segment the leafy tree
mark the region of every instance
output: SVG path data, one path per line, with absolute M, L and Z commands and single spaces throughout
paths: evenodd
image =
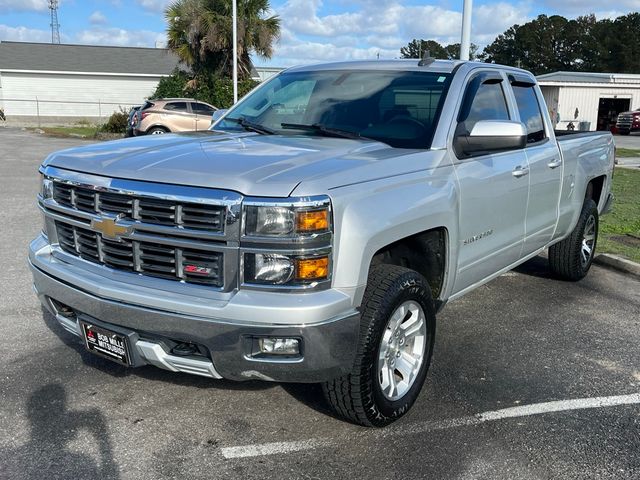
M 460 54 L 460 43 L 444 46 L 433 40 L 414 39 L 401 49 L 400 48 L 401 58 L 411 58 L 418 59 L 423 57 L 424 53 L 428 50 L 431 57 L 439 59 L 458 59 Z M 472 43 L 470 49 L 470 57 L 472 60 L 477 58 L 479 47 Z
M 413 39 L 408 45 L 400 48 L 401 58 L 406 58 L 421 59 L 424 55 L 425 51 L 429 51 L 431 57 L 441 59 L 448 59 L 448 54 L 444 47 L 436 41 L 432 40 Z
M 460 53 L 461 43 L 454 43 L 456 44 L 451 44 L 444 47 L 448 59 L 460 59 Z M 478 58 L 478 54 L 479 46 L 471 42 L 469 56 L 470 60 L 475 60 Z
M 563 17 L 556 15 L 552 16 L 540 15 L 534 20 L 523 25 L 514 25 L 502 34 L 498 36 L 494 42 L 485 48 L 486 61 L 517 66 L 530 70 L 536 74 L 547 73 L 552 71 L 572 69 L 581 62 L 576 62 L 580 54 L 580 35 L 577 21 L 570 21 Z
M 606 56 L 606 66 L 609 72 L 630 73 L 640 73 L 640 41 L 637 39 L 640 32 L 640 13 L 636 12 L 624 16 L 618 17 L 608 25 L 612 28 L 606 32 L 610 33 L 605 37 L 601 38 L 603 56 Z
M 636 12 L 613 20 L 607 19 L 597 21 L 594 15 L 589 15 L 570 20 L 560 16 L 551 16 L 541 15 L 534 20 L 523 25 L 514 25 L 496 38 L 494 42 L 484 49 L 482 56 L 485 61 L 518 66 L 539 74 L 562 70 L 601 72 L 631 72 L 636 73 L 640 71 L 640 43 L 634 40 L 640 30 L 640 13 Z
M 228 0 L 177 0 L 164 11 L 167 22 L 168 47 L 197 75 L 203 72 L 215 72 L 221 75 L 231 75 L 233 60 L 232 23 L 232 2 Z M 263 58 L 270 58 L 273 53 L 273 46 L 280 34 L 280 19 L 276 16 L 267 17 L 270 7 L 268 0 L 238 0 L 238 66 L 239 78 L 244 79 L 249 78 L 252 65 L 249 54 L 254 53 Z
M 229 108 L 233 103 L 233 85 L 232 80 L 228 77 L 221 77 L 214 72 L 204 73 L 200 73 L 194 80 L 188 72 L 177 69 L 169 76 L 161 79 L 156 89 L 150 98 L 192 97 L 207 102 L 219 108 Z M 245 95 L 259 83 L 250 79 L 241 79 L 238 84 L 238 92 L 240 96 Z

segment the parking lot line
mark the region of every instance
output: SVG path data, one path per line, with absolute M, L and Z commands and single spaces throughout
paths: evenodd
M 472 416 L 455 418 L 438 421 L 428 421 L 400 427 L 394 427 L 378 430 L 364 430 L 355 436 L 372 438 L 404 435 L 476 425 L 488 422 L 512 418 L 519 418 L 550 413 L 630 405 L 640 405 L 640 393 L 626 395 L 584 398 L 545 402 L 508 408 L 480 413 Z M 255 457 L 290 453 L 336 445 L 337 442 L 324 438 L 313 438 L 305 440 L 286 442 L 277 442 L 220 448 L 222 455 L 227 459 Z

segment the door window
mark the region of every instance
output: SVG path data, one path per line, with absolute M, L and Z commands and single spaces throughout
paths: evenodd
M 208 105 L 200 103 L 191 103 L 191 106 L 193 113 L 200 115 L 211 116 L 215 110 L 214 108 Z
M 542 114 L 539 105 L 533 86 L 523 86 L 513 85 L 513 89 L 521 122 L 526 126 L 527 132 L 527 143 L 530 144 L 539 142 L 545 139 L 546 137 Z
M 487 79 L 481 75 L 472 80 L 468 86 L 458 120 L 460 123 L 464 123 L 465 129 L 469 132 L 471 131 L 476 122 L 483 120 L 510 120 L 510 117 L 504 92 L 500 80 L 493 79 Z
M 186 102 L 170 102 L 172 103 L 167 103 L 164 108 L 164 110 L 174 111 L 181 112 L 186 112 L 188 111 Z

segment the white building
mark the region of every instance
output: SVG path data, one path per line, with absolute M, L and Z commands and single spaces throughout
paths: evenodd
M 0 42 L 0 106 L 9 120 L 33 120 L 39 116 L 43 122 L 67 120 L 71 118 L 95 120 L 107 117 L 120 107 L 126 108 L 139 104 L 153 93 L 160 79 L 170 74 L 178 63 L 178 58 L 165 49 L 97 46 L 11 42 Z
M 153 94 L 161 78 L 170 75 L 179 63 L 178 58 L 167 49 L 12 42 L 2 41 L 0 45 L 0 106 L 4 111 L 8 121 L 23 124 L 68 123 L 81 120 L 96 122 L 103 121 L 121 107 L 125 109 L 142 103 Z M 259 67 L 252 70 L 254 80 L 263 81 L 282 69 L 269 67 Z
M 609 130 L 614 126 L 618 114 L 627 111 L 640 109 L 640 74 L 623 74 L 568 72 L 555 72 L 537 77 L 551 116 L 559 129 L 566 129 L 568 122 L 573 122 L 576 129 L 592 130 Z

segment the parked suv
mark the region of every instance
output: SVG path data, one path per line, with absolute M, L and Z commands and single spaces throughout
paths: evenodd
M 624 112 L 620 113 L 617 119 L 616 126 L 618 133 L 622 135 L 629 135 L 631 132 L 640 130 L 640 110 L 635 111 Z
M 172 132 L 205 130 L 209 128 L 212 115 L 218 108 L 203 102 L 186 98 L 168 98 L 150 100 L 145 103 L 137 114 L 134 127 L 135 136 L 149 134 L 162 134 Z

